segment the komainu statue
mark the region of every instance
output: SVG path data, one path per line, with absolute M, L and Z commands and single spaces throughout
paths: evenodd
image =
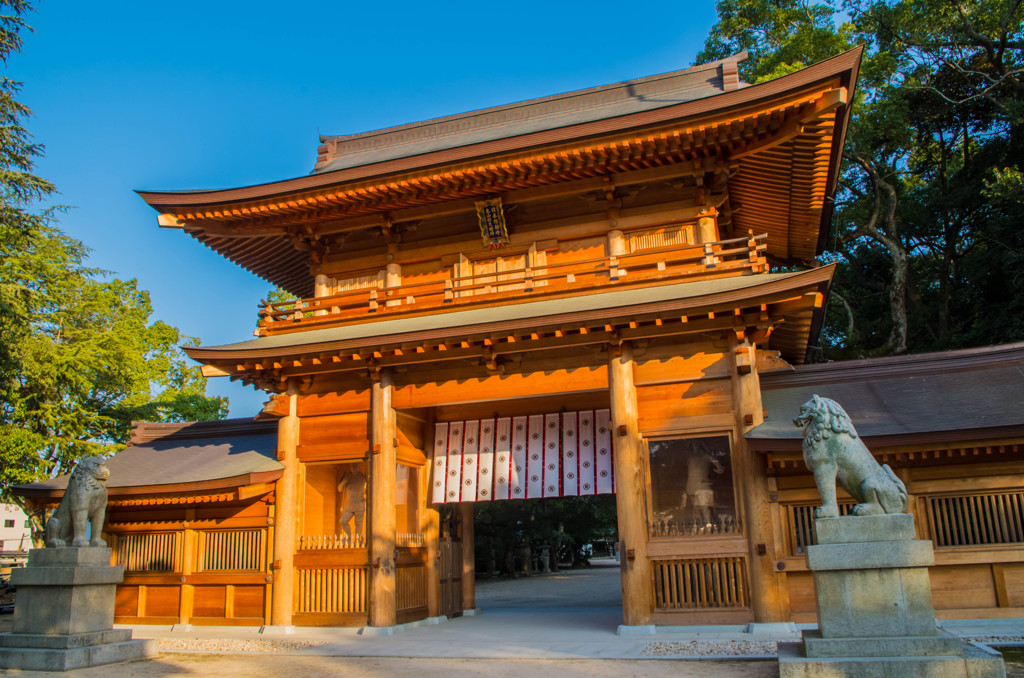
M 106 543 L 100 536 L 104 524 L 108 494 L 107 483 L 109 472 L 102 457 L 91 457 L 81 460 L 73 471 L 69 479 L 67 489 L 59 505 L 46 524 L 45 541 L 47 547 L 84 546 L 105 547 Z M 91 540 L 86 538 L 86 523 L 91 523 Z
M 859 502 L 852 510 L 853 515 L 875 515 L 885 513 L 905 513 L 908 501 L 906 487 L 887 464 L 880 466 L 858 436 L 847 413 L 833 400 L 814 395 L 801 408 L 799 416 L 793 420 L 796 426 L 804 427 L 803 456 L 805 463 L 814 476 L 817 489 L 822 499 L 822 506 L 815 509 L 815 518 L 835 517 L 839 515 L 836 494 L 836 483 Z

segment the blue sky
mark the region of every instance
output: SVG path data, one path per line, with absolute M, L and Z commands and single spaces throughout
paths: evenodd
M 158 228 L 155 213 L 132 191 L 226 188 L 307 175 L 315 161 L 319 135 L 352 133 L 679 69 L 691 65 L 715 19 L 714 2 L 462 3 L 239 2 L 214 0 L 170 2 L 43 0 L 28 20 L 37 33 L 25 35 L 23 53 L 10 58 L 6 75 L 24 83 L 22 100 L 35 111 L 28 128 L 47 149 L 37 172 L 58 186 L 60 203 L 73 207 L 60 221 L 63 229 L 92 248 L 90 263 L 123 278 L 135 278 L 151 293 L 155 316 L 210 345 L 250 339 L 258 303 L 271 287 L 177 231 Z M 232 416 L 252 416 L 266 398 L 262 392 L 213 378 L 207 392 L 230 396 Z

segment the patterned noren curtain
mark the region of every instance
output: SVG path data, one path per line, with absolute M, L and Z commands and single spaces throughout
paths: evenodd
M 438 423 L 435 426 L 432 497 L 434 503 L 588 495 L 614 493 L 613 456 L 609 409 Z

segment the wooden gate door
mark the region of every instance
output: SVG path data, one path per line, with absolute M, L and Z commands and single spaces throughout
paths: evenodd
M 441 594 L 441 613 L 450 618 L 462 616 L 463 612 L 462 587 L 462 542 L 448 538 L 442 538 L 439 544 L 439 554 L 440 562 L 439 571 Z

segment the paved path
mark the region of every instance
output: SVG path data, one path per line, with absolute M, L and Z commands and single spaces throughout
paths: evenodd
M 773 655 L 773 641 L 796 639 L 795 628 L 772 627 L 767 634 L 748 633 L 746 626 L 660 627 L 655 635 L 618 635 L 622 615 L 617 564 L 598 561 L 593 568 L 511 580 L 481 581 L 478 586 L 477 608 L 481 613 L 434 624 L 408 625 L 392 635 L 360 634 L 357 629 L 296 628 L 293 633 L 258 633 L 256 628 L 194 627 L 189 630 L 149 626 L 134 626 L 135 637 L 156 637 L 166 649 L 157 660 L 57 674 L 0 670 L 0 675 L 30 678 L 59 675 L 86 678 L 121 676 L 144 678 L 209 675 L 219 678 L 300 678 L 304 676 L 344 675 L 350 677 L 425 678 L 436 675 L 448 678 L 483 675 L 499 678 L 557 673 L 562 678 L 697 676 L 704 678 L 777 676 L 776 663 L 762 660 Z M 1024 636 L 1024 619 L 946 622 L 948 629 L 966 637 Z M 9 629 L 10 614 L 0 615 L 0 631 Z M 731 655 L 737 659 L 708 661 L 707 655 Z M 166 651 L 177 646 L 187 652 Z
M 586 660 L 495 660 L 360 658 L 311 656 L 164 654 L 156 660 L 70 671 L 65 673 L 0 671 L 0 675 L 27 678 L 173 678 L 192 676 L 223 678 L 319 678 L 325 676 L 343 676 L 347 678 L 466 678 L 480 676 L 491 678 L 533 678 L 537 676 L 556 676 L 560 678 L 778 678 L 778 669 L 774 662 L 651 661 L 647 660 L 621 661 Z
M 592 567 L 512 579 L 483 579 L 476 582 L 476 608 L 483 610 L 502 608 L 545 608 L 612 607 L 621 608 L 622 603 L 620 570 L 618 561 L 606 558 L 592 560 Z

